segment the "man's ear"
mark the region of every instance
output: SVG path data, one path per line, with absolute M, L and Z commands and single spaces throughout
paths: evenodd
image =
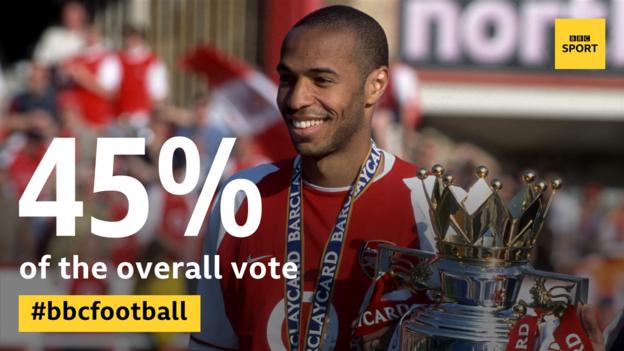
M 388 86 L 389 78 L 389 71 L 387 66 L 382 66 L 372 71 L 367 77 L 365 84 L 365 98 L 366 106 L 368 107 L 376 104 L 379 100 Z

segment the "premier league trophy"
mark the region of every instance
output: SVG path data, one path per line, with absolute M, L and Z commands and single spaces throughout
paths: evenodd
M 434 304 L 416 306 L 402 319 L 397 331 L 400 335 L 400 341 L 394 340 L 395 346 L 403 350 L 469 350 L 473 351 L 498 350 L 566 350 L 582 344 L 584 335 L 576 318 L 575 306 L 587 300 L 588 279 L 534 270 L 528 263 L 529 254 L 535 243 L 555 194 L 562 184 L 558 179 L 552 180 L 549 191 L 545 181 L 535 181 L 535 173 L 528 171 L 523 177 L 524 187 L 505 207 L 498 193 L 502 186 L 499 180 L 486 181 L 488 169 L 482 166 L 477 168 L 477 180 L 467 192 L 454 184 L 453 176 L 445 175 L 444 168 L 436 164 L 430 173 L 426 169 L 419 170 L 417 182 L 421 185 L 415 200 L 420 206 L 424 217 L 418 228 L 433 232 L 437 253 L 387 246 L 379 249 L 377 274 L 388 273 L 413 291 L 426 289 Z M 573 319 L 578 329 L 568 328 L 568 319 Z

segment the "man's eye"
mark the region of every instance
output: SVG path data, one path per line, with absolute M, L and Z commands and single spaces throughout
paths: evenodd
M 316 77 L 314 80 L 317 85 L 321 85 L 322 86 L 331 84 L 332 82 L 331 80 L 323 77 Z

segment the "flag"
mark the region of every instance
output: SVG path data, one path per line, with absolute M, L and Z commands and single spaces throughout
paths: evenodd
M 213 122 L 228 131 L 234 136 L 249 139 L 257 146 L 260 156 L 270 161 L 276 161 L 286 159 L 295 155 L 287 129 L 275 102 L 277 87 L 270 79 L 241 60 L 228 55 L 209 45 L 204 45 L 194 49 L 185 55 L 182 61 L 183 68 L 199 73 L 207 82 L 211 88 L 211 102 L 208 109 Z

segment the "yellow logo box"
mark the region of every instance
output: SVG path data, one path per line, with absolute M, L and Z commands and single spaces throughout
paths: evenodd
M 555 20 L 555 69 L 606 69 L 606 20 L 603 18 L 600 19 L 560 18 Z
M 20 295 L 18 299 L 18 332 L 196 332 L 201 330 L 201 317 L 200 296 L 196 295 Z

